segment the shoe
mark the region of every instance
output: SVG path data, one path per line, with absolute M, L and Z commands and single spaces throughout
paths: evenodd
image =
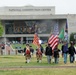
M 37 63 L 39 63 L 39 61 L 37 59 Z
M 27 62 L 28 61 L 24 62 L 27 63 Z
M 41 60 L 39 60 L 39 63 L 41 63 Z

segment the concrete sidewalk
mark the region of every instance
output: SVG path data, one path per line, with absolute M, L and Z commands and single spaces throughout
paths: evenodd
M 17 70 L 26 69 L 30 69 L 43 68 L 59 68 L 57 69 L 62 68 L 76 68 L 76 66 L 14 66 L 10 67 L 0 67 L 0 70 Z

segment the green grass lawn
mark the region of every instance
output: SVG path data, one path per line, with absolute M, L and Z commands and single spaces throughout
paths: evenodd
M 29 75 L 76 75 L 76 69 L 72 68 L 71 70 L 70 68 L 68 69 L 64 68 L 66 69 L 60 68 L 62 69 L 55 68 L 57 69 L 53 68 L 55 69 L 50 69 L 46 68 L 48 69 L 43 68 L 45 69 L 26 69 L 22 70 L 24 69 L 20 70 L 0 70 L 0 75 L 26 75 L 24 74 Z
M 30 75 L 66 75 L 64 74 L 69 75 L 75 75 L 76 74 L 76 70 L 75 72 L 76 68 L 30 68 L 18 69 L 19 66 L 19 68 L 22 67 L 32 67 L 39 66 L 43 66 L 47 67 L 46 66 L 50 67 L 53 66 L 51 67 L 56 66 L 76 66 L 76 62 L 72 64 L 69 63 L 69 57 L 68 60 L 67 64 L 65 64 L 63 63 L 63 59 L 61 56 L 60 59 L 59 64 L 53 64 L 55 63 L 48 64 L 47 61 L 46 56 L 43 56 L 42 63 L 37 63 L 36 60 L 36 56 L 35 55 L 31 58 L 31 62 L 29 63 L 25 63 L 25 57 L 22 55 L 17 55 L 13 56 L 9 55 L 4 55 L 6 56 L 0 56 L 0 69 L 3 68 L 10 68 L 17 67 L 17 69 L 6 69 L 2 70 L 4 69 L 0 70 L 0 75 L 25 75 L 23 74 Z
M 23 50 L 26 46 L 26 44 L 11 44 L 14 49 L 17 47 L 21 47 Z M 33 44 L 31 42 L 30 46 L 32 46 L 32 48 L 36 49 L 37 47 Z M 45 49 L 46 45 L 45 47 L 46 44 L 42 44 L 42 45 Z
M 63 59 L 60 55 L 59 62 L 59 64 L 53 64 L 55 63 L 47 64 L 47 61 L 46 56 L 43 56 L 42 63 L 37 63 L 35 54 L 32 58 L 30 63 L 28 64 L 25 63 L 25 57 L 21 54 L 19 55 L 8 55 L 0 56 L 0 67 L 5 67 L 18 66 L 59 66 L 57 65 L 62 66 L 63 65 L 64 67 Z M 18 44 L 14 44 L 12 45 L 14 49 L 16 46 L 21 46 L 23 49 L 25 47 L 25 43 L 24 45 Z M 76 63 L 72 64 L 69 63 L 69 57 L 68 59 L 68 64 L 66 65 L 71 65 L 75 66 L 76 64 Z M 37 47 L 32 44 L 29 45 L 32 45 L 33 48 L 35 48 Z M 61 45 L 63 44 L 59 44 L 59 48 L 61 48 Z M 46 44 L 42 44 L 43 46 L 44 48 Z
M 49 64 L 48 65 L 46 56 L 43 56 L 42 61 L 42 63 L 37 63 L 35 54 L 34 56 L 32 56 L 30 63 L 25 63 L 25 56 L 21 55 L 14 55 L 16 56 L 12 55 L 14 56 L 8 55 L 4 55 L 6 56 L 0 56 L 0 67 L 6 67 L 19 66 L 76 66 L 76 62 L 72 64 L 70 63 L 69 62 L 69 58 L 68 56 L 68 60 L 67 64 L 65 64 L 63 63 L 63 59 L 60 55 L 59 62 L 59 64 L 55 64 L 53 63 Z
M 76 73 L 76 68 L 44 68 L 46 67 L 50 67 L 65 66 L 76 66 L 76 62 L 72 63 L 73 64 L 69 63 L 69 57 L 68 55 L 68 60 L 67 64 L 65 64 L 63 63 L 63 59 L 61 55 L 60 56 L 59 60 L 59 64 L 56 64 L 52 62 L 53 63 L 49 64 L 47 63 L 47 59 L 45 55 L 44 55 L 42 59 L 42 63 L 37 63 L 35 54 L 34 56 L 32 56 L 30 63 L 25 63 L 25 56 L 22 55 L 24 54 L 19 54 L 17 55 L 0 55 L 0 75 L 25 75 L 23 74 L 30 75 L 75 75 Z M 15 47 L 16 46 L 21 46 L 17 44 L 18 45 L 12 45 L 14 49 Z M 45 67 L 43 68 L 32 68 L 33 67 Z M 26 45 L 21 45 L 22 48 L 26 47 L 24 46 Z M 35 48 L 37 47 L 31 44 L 33 47 L 34 48 Z M 60 43 L 59 48 L 61 48 L 61 44 Z M 43 47 L 45 47 L 45 44 L 43 44 Z M 31 67 L 31 68 L 27 68 L 30 67 Z M 9 68 L 11 69 L 8 69 Z
M 11 44 L 14 49 L 17 47 L 21 47 L 23 50 L 26 46 L 26 44 Z M 34 49 L 38 48 L 33 44 L 31 42 L 30 47 L 31 45 L 33 49 Z M 47 43 L 43 44 L 41 44 L 45 50 Z M 61 51 L 61 48 L 62 44 L 60 44 L 59 43 L 58 47 Z M 69 44 L 68 46 L 70 46 Z

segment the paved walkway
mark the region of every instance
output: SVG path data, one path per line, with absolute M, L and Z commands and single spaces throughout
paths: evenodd
M 18 67 L 12 66 L 14 67 L 0 67 L 0 70 L 18 70 L 25 69 L 29 69 L 34 68 L 32 69 L 41 68 L 76 68 L 76 66 L 29 66 L 31 67 L 27 66 L 16 66 Z

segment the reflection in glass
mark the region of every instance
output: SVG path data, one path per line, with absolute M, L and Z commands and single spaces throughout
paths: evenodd
M 36 32 L 40 34 L 50 34 L 53 30 L 53 26 L 56 25 L 57 21 L 56 23 L 56 20 L 16 20 L 12 21 L 8 20 L 9 21 L 5 21 L 5 28 L 6 34 L 34 34 Z

